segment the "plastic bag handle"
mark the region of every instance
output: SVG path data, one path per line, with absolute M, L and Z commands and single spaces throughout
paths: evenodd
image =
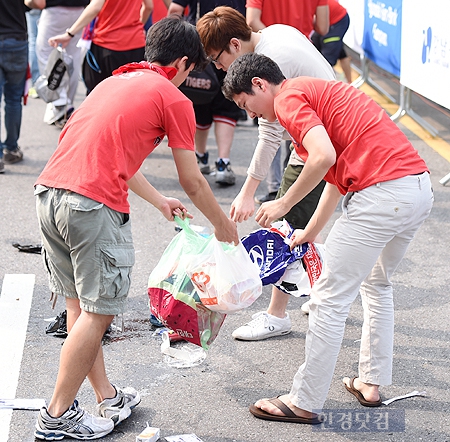
M 183 219 L 178 216 L 174 216 L 174 220 L 178 226 L 184 230 L 185 230 L 192 234 L 196 235 L 198 234 L 194 231 L 192 229 L 189 224 L 189 219 L 187 218 L 183 220 Z
M 178 216 L 174 216 L 174 220 L 178 226 L 184 230 L 188 233 L 197 236 L 201 236 L 190 227 L 189 220 L 188 218 L 184 219 L 184 220 Z M 221 246 L 224 251 L 233 249 L 238 246 L 237 245 L 221 242 L 217 240 L 214 235 L 213 241 L 214 240 L 218 242 Z

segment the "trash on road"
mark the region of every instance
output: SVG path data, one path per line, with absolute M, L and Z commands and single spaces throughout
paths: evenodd
M 160 429 L 155 427 L 150 427 L 147 422 L 147 426 L 136 438 L 136 442 L 155 442 L 159 440 L 160 436 Z
M 194 434 L 181 434 L 183 435 L 168 436 L 164 437 L 167 442 L 204 442 Z
M 166 331 L 162 333 L 161 353 L 164 355 L 164 360 L 169 366 L 177 368 L 187 368 L 199 365 L 206 359 L 206 352 L 203 348 L 188 344 L 184 345 L 180 348 L 174 348 L 170 346 L 170 338 L 168 332 Z

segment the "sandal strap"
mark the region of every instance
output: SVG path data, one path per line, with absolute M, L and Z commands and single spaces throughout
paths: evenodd
M 278 398 L 273 398 L 268 400 L 268 402 L 272 403 L 274 405 L 278 408 L 288 417 L 298 417 L 292 410 L 277 397 Z

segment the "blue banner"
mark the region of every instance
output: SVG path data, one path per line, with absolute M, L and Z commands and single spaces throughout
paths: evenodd
M 401 52 L 401 36 L 402 0 L 365 0 L 365 10 L 364 29 L 362 47 L 366 57 L 373 61 L 377 65 L 388 72 L 398 77 L 400 76 Z

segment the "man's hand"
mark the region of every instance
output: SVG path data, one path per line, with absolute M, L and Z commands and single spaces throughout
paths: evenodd
M 311 242 L 309 243 L 315 242 L 316 238 L 308 234 L 306 230 L 300 229 L 295 229 L 290 239 L 291 239 L 290 249 L 292 250 L 295 246 L 300 245 L 307 242 Z
M 172 221 L 174 220 L 174 216 L 178 216 L 182 219 L 188 218 L 192 219 L 194 217 L 190 214 L 189 214 L 186 208 L 178 199 L 169 197 L 165 197 L 161 204 L 158 208 L 167 220 Z
M 248 220 L 254 213 L 255 209 L 255 205 L 253 196 L 246 195 L 241 191 L 236 197 L 233 202 L 231 206 L 230 213 L 230 218 L 235 222 L 242 222 Z
M 217 240 L 222 242 L 229 243 L 236 245 L 239 243 L 239 239 L 237 229 L 236 223 L 230 219 L 227 219 L 225 224 L 220 228 L 215 228 L 215 235 Z
M 66 33 L 64 34 L 56 35 L 56 36 L 49 38 L 48 42 L 51 47 L 52 45 L 55 49 L 60 43 L 62 47 L 62 48 L 66 48 L 72 38 Z
M 255 219 L 262 227 L 268 228 L 274 220 L 283 216 L 291 209 L 285 205 L 284 197 L 273 201 L 267 202 L 262 204 L 258 210 L 256 214 Z

